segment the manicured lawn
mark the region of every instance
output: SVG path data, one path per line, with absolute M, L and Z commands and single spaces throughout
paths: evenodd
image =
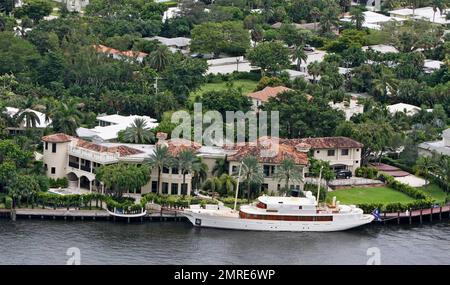
M 225 90 L 229 88 L 230 85 L 234 88 L 241 88 L 244 95 L 253 92 L 256 87 L 258 82 L 256 81 L 249 80 L 245 79 L 240 79 L 242 80 L 228 81 L 221 82 L 215 83 L 208 83 L 202 86 L 198 91 L 191 93 L 190 98 L 190 100 L 194 100 L 194 98 L 198 95 L 200 95 L 205 92 L 215 90 Z
M 337 200 L 344 204 L 372 203 L 387 203 L 396 202 L 405 203 L 409 202 L 414 201 L 414 199 L 402 193 L 387 187 L 381 187 L 359 188 L 356 187 L 354 188 L 338 190 L 332 192 L 328 192 L 328 198 L 332 199 L 333 196 L 336 196 Z
M 447 193 L 442 190 L 438 185 L 434 184 L 431 184 L 424 187 L 419 188 L 424 192 L 430 194 L 438 203 L 442 203 L 445 202 L 445 198 L 447 197 Z

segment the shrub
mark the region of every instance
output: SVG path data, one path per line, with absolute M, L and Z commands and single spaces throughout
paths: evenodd
M 373 167 L 360 167 L 356 169 L 355 174 L 358 177 L 362 177 L 370 179 L 374 179 L 377 178 L 378 173 L 378 169 L 377 169 Z
M 11 198 L 12 197 L 6 196 L 4 200 L 5 208 L 8 209 L 12 209 L 13 203 L 13 199 Z
M 69 183 L 68 178 L 66 177 L 62 178 L 53 179 L 49 178 L 48 180 L 50 189 L 51 188 L 67 188 Z

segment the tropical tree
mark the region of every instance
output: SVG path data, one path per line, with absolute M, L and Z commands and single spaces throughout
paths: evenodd
M 385 100 L 387 96 L 392 97 L 396 96 L 398 83 L 394 75 L 390 69 L 384 68 L 377 78 L 376 78 L 372 81 L 372 85 L 371 90 L 373 95 L 379 96 L 380 99 Z
M 52 115 L 53 115 L 52 120 L 52 127 L 55 132 L 60 132 L 65 133 L 69 135 L 74 135 L 77 129 L 81 123 L 82 117 L 83 115 L 78 108 L 80 107 L 74 102 L 70 102 L 66 103 L 62 102 L 55 106 L 53 111 L 51 111 Z
M 438 176 L 444 183 L 446 187 L 446 191 L 449 192 L 450 190 L 450 156 L 440 155 L 437 160 L 436 174 L 438 175 Z
M 246 56 L 253 66 L 259 66 L 263 77 L 266 72 L 275 73 L 280 71 L 289 66 L 290 62 L 289 49 L 284 46 L 283 42 L 279 41 L 273 41 L 269 42 L 263 42 L 248 51 Z
M 428 183 L 428 177 L 429 173 L 434 171 L 436 166 L 434 159 L 430 156 L 421 156 L 416 162 L 415 169 L 416 167 L 416 172 L 423 174 L 425 181 L 425 187 Z
M 176 162 L 177 166 L 178 164 L 178 169 L 180 170 L 183 177 L 183 186 L 186 185 L 185 180 L 186 174 L 194 172 L 195 164 L 198 163 L 197 158 L 195 154 L 192 150 L 186 149 L 188 150 L 183 150 L 177 155 Z
M 301 183 L 303 179 L 303 173 L 302 168 L 298 165 L 296 164 L 294 160 L 290 158 L 287 158 L 282 160 L 280 164 L 276 169 L 276 171 L 274 177 L 280 182 L 284 181 L 285 185 L 281 190 L 284 194 L 288 194 L 290 192 L 289 185 L 292 182 L 297 183 Z
M 13 208 L 18 203 L 24 198 L 27 199 L 27 203 L 40 189 L 39 185 L 37 181 L 34 176 L 28 175 L 18 175 L 12 182 L 8 187 L 8 194 L 13 200 Z
M 40 119 L 39 117 L 34 110 L 27 108 L 25 109 L 21 109 L 15 114 L 14 119 L 17 125 L 21 125 L 24 121 L 24 124 L 25 128 L 34 128 L 38 125 L 40 124 Z
M 351 19 L 352 21 L 355 25 L 356 29 L 361 30 L 362 28 L 362 26 L 365 20 L 365 15 L 362 9 L 358 7 L 355 7 L 350 10 L 351 15 Z
M 203 162 L 203 158 L 201 157 L 197 157 L 197 160 L 193 167 L 192 171 L 192 185 L 193 189 L 198 190 L 200 186 L 207 178 L 208 169 L 208 165 L 207 164 Z
M 155 137 L 153 133 L 150 128 L 147 127 L 147 121 L 143 118 L 135 118 L 131 126 L 127 127 L 124 132 L 124 137 L 125 141 L 138 144 L 150 143 L 151 141 L 155 139 Z
M 212 174 L 216 176 L 220 176 L 225 173 L 228 173 L 229 165 L 229 164 L 226 157 L 224 158 L 220 158 L 216 160 L 214 165 L 212 169 Z
M 148 159 L 148 164 L 153 168 L 157 168 L 158 175 L 157 180 L 157 192 L 160 193 L 161 185 L 161 174 L 164 167 L 168 167 L 172 165 L 173 163 L 173 159 L 170 154 L 167 146 L 157 145 L 154 151 L 150 156 Z
M 433 22 L 435 22 L 435 15 L 438 10 L 439 10 L 440 14 L 442 15 L 445 11 L 447 7 L 448 0 L 431 0 L 431 3 L 430 3 L 433 9 Z
M 304 49 L 304 45 L 300 45 L 296 47 L 292 55 L 293 59 L 297 61 L 297 70 L 301 71 L 300 70 L 301 66 L 301 62 L 304 61 L 306 64 L 308 57 Z
M 309 175 L 312 177 L 319 177 L 321 171 L 321 179 L 324 179 L 327 183 L 328 185 L 328 182 L 336 177 L 334 170 L 331 167 L 329 162 L 327 161 L 311 158 L 309 158 L 310 165 L 309 170 Z
M 120 163 L 118 164 L 108 165 L 104 165 L 96 169 L 96 175 L 97 179 L 103 183 L 107 189 L 111 190 L 114 196 L 118 197 L 122 196 L 124 192 L 135 191 L 143 186 L 147 184 L 150 179 L 150 168 L 146 165 L 142 165 L 140 166 L 132 164 L 126 164 Z
M 250 201 L 251 189 L 252 185 L 258 185 L 258 186 L 262 184 L 264 180 L 263 172 L 262 168 L 259 164 L 257 158 L 253 156 L 247 156 L 243 158 L 241 165 L 241 176 L 247 187 L 247 198 L 250 203 Z
M 308 65 L 308 74 L 312 76 L 313 76 L 313 82 L 316 82 L 316 78 L 320 75 L 321 70 L 321 66 L 319 62 L 318 61 L 314 61 Z
M 231 195 L 234 191 L 236 189 L 237 183 L 235 179 L 230 175 L 226 173 L 223 173 L 219 178 L 220 182 L 221 180 L 222 190 L 222 195 Z
M 160 45 L 148 56 L 147 61 L 150 67 L 158 71 L 159 72 L 165 69 L 168 64 L 169 64 L 171 53 L 166 45 Z

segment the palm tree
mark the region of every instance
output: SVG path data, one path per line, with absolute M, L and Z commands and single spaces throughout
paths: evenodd
M 230 175 L 226 173 L 223 173 L 219 178 L 219 179 L 221 182 L 222 189 L 222 193 L 226 195 L 226 194 L 230 193 L 235 190 L 236 186 L 236 180 Z
M 14 119 L 17 125 L 21 126 L 20 125 L 24 122 L 25 129 L 26 128 L 36 128 L 36 126 L 40 124 L 40 120 L 38 115 L 37 115 L 35 111 L 29 108 L 24 108 L 26 109 L 21 109 L 15 114 Z
M 285 158 L 287 159 L 282 160 L 280 165 L 276 168 L 276 171 L 274 176 L 279 182 L 284 181 L 285 185 L 282 190 L 286 195 L 290 191 L 289 186 L 290 182 L 301 183 L 303 179 L 303 172 L 300 166 L 296 165 L 294 160 L 290 158 Z
M 220 176 L 225 173 L 229 173 L 228 172 L 229 165 L 226 157 L 224 158 L 220 158 L 215 161 L 215 164 L 212 169 L 212 174 L 216 176 Z
M 439 177 L 444 183 L 446 186 L 446 191 L 449 192 L 450 188 L 450 157 L 441 155 L 438 159 L 437 162 L 436 172 Z
M 431 0 L 431 3 L 430 3 L 433 9 L 433 22 L 435 22 L 435 15 L 437 11 L 439 9 L 441 16 L 446 9 L 447 7 L 447 4 L 448 0 Z
M 247 156 L 242 160 L 241 167 L 241 177 L 244 177 L 243 182 L 245 182 L 247 186 L 247 198 L 250 203 L 251 186 L 257 184 L 255 185 L 259 185 L 262 184 L 264 180 L 262 167 L 260 166 L 256 157 L 252 156 Z
M 363 10 L 358 7 L 355 7 L 351 9 L 351 19 L 352 21 L 355 25 L 356 29 L 361 30 L 362 28 L 362 26 L 365 20 L 365 15 L 363 11 Z
M 196 162 L 193 167 L 192 182 L 192 187 L 196 190 L 198 190 L 199 186 L 206 180 L 208 171 L 208 167 L 206 163 L 203 162 L 203 158 L 198 156 Z
M 295 49 L 292 56 L 293 56 L 293 60 L 297 60 L 297 69 L 299 72 L 301 67 L 301 63 L 303 60 L 306 64 L 308 57 L 304 49 L 304 45 L 300 45 L 295 48 Z
M 429 182 L 427 181 L 429 173 L 433 171 L 434 170 L 436 166 L 433 158 L 429 156 L 421 156 L 417 161 L 415 167 L 416 167 L 416 171 L 423 174 L 425 179 L 425 188 Z
M 186 185 L 185 180 L 185 178 L 186 174 L 191 173 L 194 171 L 195 165 L 197 162 L 197 158 L 195 154 L 192 150 L 183 150 L 178 154 L 177 158 L 177 162 L 179 170 L 180 170 L 183 177 L 183 184 L 181 185 Z
M 317 7 L 313 7 L 310 11 L 310 13 L 312 20 L 314 23 L 314 31 L 317 31 L 317 22 L 321 15 L 321 11 Z
M 313 76 L 313 80 L 314 84 L 316 82 L 316 78 L 320 75 L 321 69 L 320 63 L 318 61 L 314 61 L 308 65 L 308 74 L 312 76 Z
M 151 53 L 148 57 L 148 62 L 149 66 L 159 72 L 165 69 L 169 62 L 170 56 L 170 52 L 166 45 L 159 45 L 156 49 L 156 50 Z
M 145 119 L 143 118 L 135 118 L 131 126 L 127 127 L 124 132 L 124 137 L 125 141 L 138 144 L 143 144 L 148 142 L 148 143 L 155 139 L 155 135 L 153 133 L 150 128 L 147 127 L 147 123 Z
M 161 177 L 162 169 L 169 166 L 173 164 L 173 160 L 169 153 L 167 146 L 157 145 L 154 151 L 150 156 L 148 159 L 148 163 L 152 168 L 156 167 L 158 172 L 157 183 L 157 193 L 160 193 L 161 185 Z
M 397 86 L 397 82 L 392 72 L 387 69 L 383 69 L 378 78 L 374 79 L 372 82 L 372 91 L 374 94 L 384 98 L 387 96 L 395 96 L 396 94 Z
M 53 130 L 56 132 L 60 132 L 65 133 L 69 135 L 74 135 L 81 122 L 82 114 L 78 109 L 74 101 L 69 103 L 59 103 L 54 109 L 51 113 L 53 114 L 52 123 Z

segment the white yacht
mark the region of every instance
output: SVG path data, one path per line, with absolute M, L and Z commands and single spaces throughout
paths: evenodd
M 184 211 L 184 214 L 194 226 L 241 230 L 272 231 L 320 231 L 320 232 L 345 230 L 373 222 L 374 216 L 369 214 L 363 214 L 363 210 L 353 205 L 341 205 L 333 199 L 332 205 L 322 206 L 317 206 L 316 199 L 309 190 L 305 193 L 306 197 L 287 197 L 259 196 L 258 202 L 248 205 L 241 206 L 239 211 L 219 205 L 206 205 L 205 209 L 197 205 L 193 205 Z

